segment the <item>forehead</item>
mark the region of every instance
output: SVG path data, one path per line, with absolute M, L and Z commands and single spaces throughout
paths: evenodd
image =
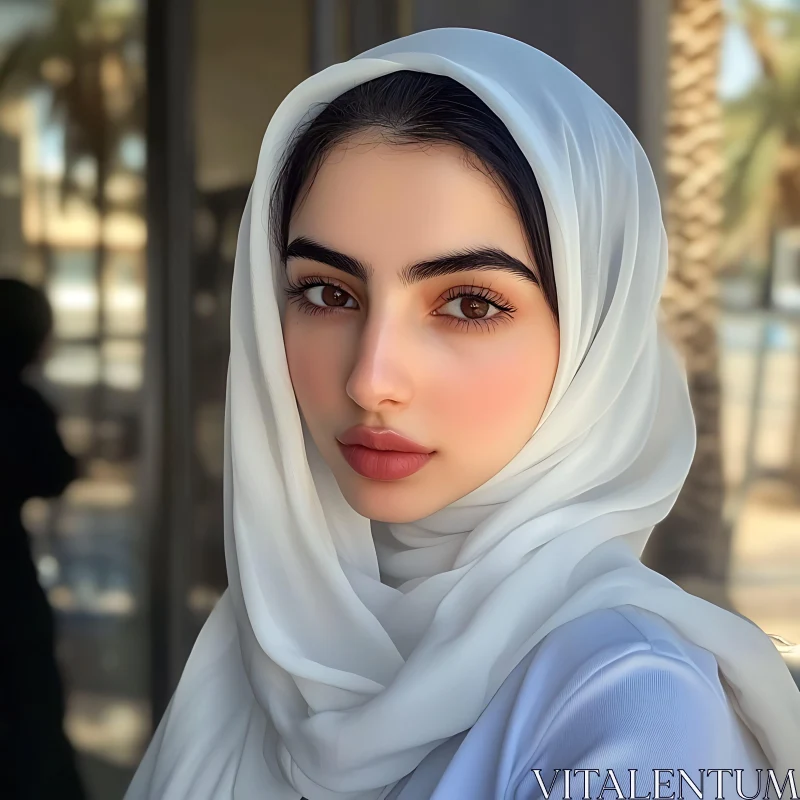
M 362 138 L 336 147 L 324 161 L 307 195 L 295 211 L 290 228 L 290 238 L 306 235 L 351 255 L 367 260 L 376 267 L 398 264 L 472 246 L 497 246 L 524 261 L 529 261 L 524 237 L 518 216 L 496 184 L 457 146 L 445 144 L 423 145 L 393 144 Z

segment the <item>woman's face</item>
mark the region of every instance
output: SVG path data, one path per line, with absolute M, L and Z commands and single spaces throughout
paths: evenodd
M 467 163 L 463 150 L 448 144 L 422 147 L 381 143 L 362 135 L 335 149 L 325 161 L 290 223 L 287 269 L 289 298 L 284 323 L 286 352 L 295 394 L 309 431 L 348 503 L 362 516 L 386 522 L 409 522 L 426 517 L 482 485 L 513 459 L 533 434 L 549 397 L 558 364 L 559 330 L 539 285 L 518 217 L 491 179 Z

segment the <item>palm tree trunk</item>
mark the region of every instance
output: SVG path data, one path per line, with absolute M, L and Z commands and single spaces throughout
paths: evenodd
M 682 492 L 670 516 L 654 530 L 644 556 L 648 565 L 680 584 L 699 578 L 724 587 L 730 556 L 730 534 L 723 520 L 724 489 L 720 423 L 721 390 L 719 377 L 717 272 L 722 220 L 723 165 L 721 149 L 722 111 L 717 95 L 719 54 L 723 28 L 722 0 L 672 0 L 669 28 L 668 101 L 665 156 L 666 189 L 665 217 L 670 249 L 670 272 L 662 306 L 669 329 L 684 358 L 697 422 L 698 440 L 696 456 Z M 726 598 L 716 597 L 727 606 Z

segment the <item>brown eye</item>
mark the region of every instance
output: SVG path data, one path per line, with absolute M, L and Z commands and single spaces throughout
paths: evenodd
M 322 284 L 310 287 L 304 293 L 307 301 L 316 306 L 324 308 L 357 308 L 358 306 L 355 300 L 350 294 L 340 287 L 332 284 Z
M 490 305 L 487 301 L 477 297 L 465 297 L 460 299 L 460 310 L 465 317 L 473 319 L 484 318 L 490 309 Z
M 321 298 L 325 305 L 334 306 L 342 306 L 346 305 L 349 295 L 338 287 L 327 285 L 323 287 L 321 294 Z
M 465 319 L 478 320 L 489 319 L 500 313 L 501 309 L 492 302 L 476 295 L 466 294 L 452 299 L 434 313 L 440 316 L 449 316 L 459 319 Z

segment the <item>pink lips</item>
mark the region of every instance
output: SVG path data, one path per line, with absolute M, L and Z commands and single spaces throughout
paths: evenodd
M 364 477 L 374 480 L 385 481 L 399 480 L 417 472 L 429 461 L 434 452 L 391 430 L 371 428 L 359 424 L 349 429 L 337 440 L 344 457 L 353 470 Z

